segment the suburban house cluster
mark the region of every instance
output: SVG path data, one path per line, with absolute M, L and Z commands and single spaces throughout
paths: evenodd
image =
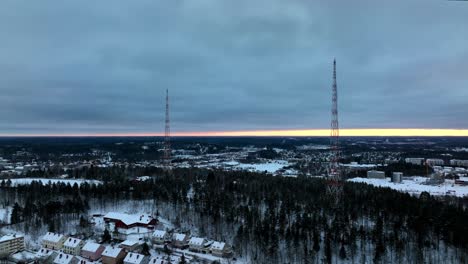
M 44 235 L 40 242 L 40 249 L 34 253 L 34 262 L 39 263 L 62 264 L 89 264 L 93 263 L 112 264 L 157 264 L 178 263 L 182 257 L 190 259 L 195 257 L 199 258 L 228 257 L 232 257 L 232 248 L 226 243 L 193 236 L 185 233 L 155 229 L 159 221 L 149 215 L 142 214 L 134 215 L 119 213 L 108 213 L 102 217 L 104 225 L 113 236 L 113 244 L 106 244 L 71 236 L 49 232 Z M 24 237 L 19 235 L 8 235 L 0 238 L 0 256 L 8 256 L 25 250 Z M 143 255 L 149 249 L 153 249 L 153 256 Z M 164 249 L 168 250 L 174 254 L 163 255 Z
M 153 232 L 152 239 L 154 245 L 166 245 L 170 244 L 172 247 L 180 249 L 188 249 L 193 252 L 201 253 L 206 254 L 211 254 L 218 257 L 229 257 L 233 255 L 232 247 L 227 244 L 223 242 L 206 240 L 206 238 L 196 237 L 191 237 L 187 234 L 181 233 L 171 233 L 167 231 L 161 230 L 156 230 Z

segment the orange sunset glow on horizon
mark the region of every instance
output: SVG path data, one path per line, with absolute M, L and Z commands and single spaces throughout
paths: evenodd
M 297 129 L 295 130 L 256 130 L 234 131 L 216 131 L 194 132 L 175 132 L 171 133 L 171 137 L 326 137 L 330 135 L 330 129 Z M 340 136 L 358 137 L 361 136 L 382 136 L 386 137 L 401 136 L 434 137 L 441 136 L 448 136 L 463 137 L 468 136 L 468 129 L 425 129 L 415 128 L 407 129 L 403 128 L 397 129 L 398 128 L 384 129 L 373 128 L 371 129 L 340 129 Z M 0 137 L 139 137 L 164 136 L 164 133 L 148 133 L 140 132 L 136 133 L 128 132 L 126 133 L 78 133 L 32 134 L 0 134 Z

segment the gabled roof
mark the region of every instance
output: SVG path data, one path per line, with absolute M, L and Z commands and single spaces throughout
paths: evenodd
M 180 241 L 184 241 L 186 239 L 186 235 L 181 233 L 174 233 L 173 236 L 173 240 Z
M 64 239 L 64 235 L 52 233 L 53 232 L 48 232 L 43 238 L 43 240 L 55 243 L 59 242 L 63 237 Z
M 82 250 L 90 252 L 96 252 L 99 248 L 101 245 L 97 243 L 93 242 L 88 242 L 83 246 Z
M 139 244 L 139 241 L 132 240 L 128 240 L 128 239 L 124 241 L 119 245 L 121 245 L 131 247 L 137 245 L 135 244 Z
M 122 221 L 124 224 L 129 225 L 137 223 L 144 224 L 149 224 L 154 218 L 151 216 L 147 214 L 128 214 L 116 212 L 109 212 L 103 217 L 105 218 Z
M 159 230 L 155 230 L 153 233 L 153 237 L 160 238 L 164 238 L 166 236 L 167 232 L 168 231 Z
M 74 257 L 73 255 L 69 255 L 64 253 L 59 253 L 54 260 L 54 264 L 67 264 L 71 263 Z
M 192 237 L 189 241 L 189 245 L 203 246 L 202 245 L 204 244 L 205 240 L 204 238 L 196 237 Z
M 64 242 L 64 246 L 74 248 L 78 246 L 79 246 L 79 244 L 83 241 L 80 239 L 70 237 Z
M 141 254 L 131 252 L 129 253 L 128 253 L 124 260 L 124 262 L 134 264 L 138 264 L 142 263 L 142 262 L 145 258 L 145 256 Z
M 223 242 L 219 242 L 215 241 L 211 246 L 211 249 L 219 250 L 223 250 L 226 244 Z
M 108 246 L 107 246 L 104 251 L 103 250 L 102 256 L 105 256 L 114 258 L 118 256 L 123 249 L 118 247 Z

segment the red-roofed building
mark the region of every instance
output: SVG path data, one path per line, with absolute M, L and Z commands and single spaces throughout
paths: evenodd
M 112 223 L 118 228 L 128 229 L 136 227 L 144 227 L 148 229 L 154 229 L 155 225 L 157 225 L 158 221 L 150 215 L 144 214 L 127 214 L 115 212 L 110 212 L 104 216 L 104 220 L 107 224 Z

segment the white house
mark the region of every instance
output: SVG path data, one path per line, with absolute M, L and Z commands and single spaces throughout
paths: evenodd
M 183 248 L 187 246 L 188 244 L 189 237 L 187 234 L 179 233 L 174 233 L 172 237 L 172 245 L 177 248 Z
M 227 243 L 221 242 L 216 241 L 212 243 L 210 247 L 210 252 L 211 250 L 212 255 L 220 257 L 226 257 L 232 255 L 232 251 L 231 247 L 226 244 Z
M 162 244 L 166 241 L 170 239 L 170 235 L 167 231 L 159 230 L 155 230 L 152 235 L 152 239 L 155 244 Z
M 42 239 L 42 246 L 45 248 L 49 249 L 58 250 L 62 249 L 64 243 L 67 237 L 63 235 L 59 234 L 51 233 L 53 232 L 48 232 Z
M 81 251 L 81 249 L 84 245 L 84 241 L 80 239 L 69 237 L 64 243 L 62 249 L 64 253 L 74 255 L 80 255 Z
M 204 245 L 207 241 L 206 239 L 198 237 L 191 237 L 188 243 L 189 247 L 189 250 L 195 252 L 200 252 L 204 250 Z

